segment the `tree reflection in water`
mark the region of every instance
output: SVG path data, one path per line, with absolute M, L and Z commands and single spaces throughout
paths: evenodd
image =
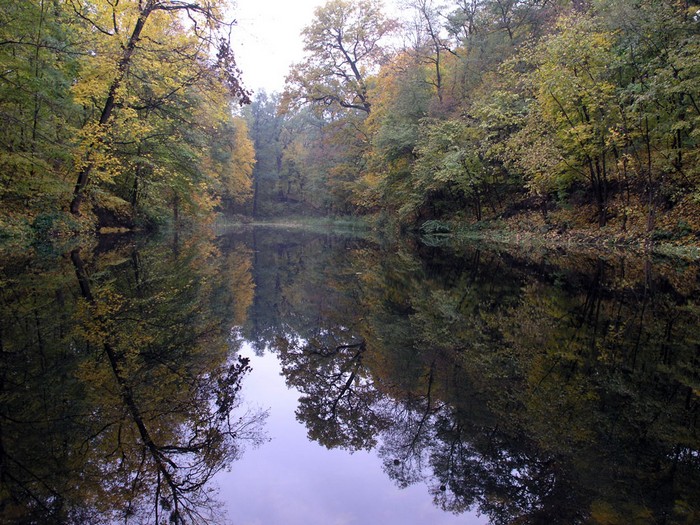
M 267 300 L 276 310 L 270 318 L 291 320 L 268 345 L 279 355 L 287 382 L 302 392 L 296 416 L 307 425 L 309 436 L 326 446 L 355 450 L 377 446 L 387 473 L 400 487 L 421 481 L 427 484 L 437 506 L 453 513 L 476 508 L 494 523 L 688 523 L 700 520 L 696 497 L 700 492 L 700 465 L 697 330 L 700 312 L 696 303 L 698 268 L 691 265 L 679 269 L 649 262 L 582 255 L 571 257 L 555 255 L 531 257 L 469 249 L 454 251 L 439 248 L 399 249 L 391 254 L 359 241 L 323 239 L 299 249 L 280 239 L 268 253 L 274 258 L 297 261 L 295 275 L 277 273 L 277 287 Z M 251 339 L 259 335 L 248 325 Z
M 385 429 L 390 422 L 380 409 L 383 397 L 367 376 L 362 360 L 367 347 L 364 342 L 350 342 L 342 345 L 330 334 L 326 334 L 332 346 L 327 346 L 316 339 L 304 343 L 279 339 L 277 347 L 287 384 L 296 388 L 303 393 L 296 413 L 299 420 L 305 422 L 309 430 L 309 438 L 329 448 L 342 448 L 350 450 L 371 449 L 376 446 L 379 431 Z
M 602 254 L 517 254 L 479 249 L 426 247 L 408 240 L 382 247 L 354 237 L 254 230 L 219 238 L 94 252 L 84 249 L 64 257 L 28 259 L 5 257 L 0 270 L 0 521 L 23 523 L 48 522 L 84 523 L 218 520 L 216 504 L 206 482 L 239 455 L 243 444 L 262 440 L 259 426 L 264 414 L 246 412 L 238 406 L 240 385 L 249 363 L 237 358 L 236 345 L 245 339 L 259 352 L 269 349 L 278 355 L 287 384 L 302 392 L 295 415 L 307 426 L 309 437 L 327 447 L 349 450 L 374 449 L 398 487 L 424 482 L 438 507 L 455 514 L 474 508 L 496 523 L 700 523 L 700 445 L 698 435 L 700 346 L 697 266 Z
M 257 444 L 262 439 L 261 426 L 265 414 L 245 411 L 238 405 L 241 380 L 249 369 L 247 359 L 238 358 L 228 342 L 230 327 L 244 320 L 232 318 L 232 312 L 246 311 L 235 303 L 252 295 L 243 289 L 238 295 L 217 295 L 224 281 L 249 262 L 250 253 L 244 250 L 218 258 L 210 241 L 200 239 L 173 250 L 162 246 L 138 249 L 127 246 L 83 260 L 82 251 L 74 250 L 69 257 L 53 259 L 51 272 L 7 272 L 2 290 L 2 401 L 0 418 L 2 521 L 22 523 L 109 523 L 115 520 L 127 523 L 192 523 L 217 521 L 218 505 L 207 484 L 213 475 L 239 456 L 245 443 Z

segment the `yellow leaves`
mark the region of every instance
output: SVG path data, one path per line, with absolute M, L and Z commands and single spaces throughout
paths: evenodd
M 98 68 L 94 67 L 95 64 L 90 63 L 93 67 L 87 66 L 83 68 L 80 80 L 73 85 L 71 89 L 74 100 L 79 104 L 87 108 L 93 107 L 96 101 L 103 99 L 108 88 L 107 80 L 110 78 L 105 73 Z
M 112 152 L 108 146 L 106 138 L 109 131 L 95 122 L 87 125 L 82 129 L 78 133 L 79 140 L 73 152 L 74 164 L 75 171 L 79 171 L 89 165 L 94 168 L 94 177 L 103 182 L 111 182 L 122 170 L 121 164 L 119 160 Z
M 155 131 L 155 126 L 153 122 L 141 117 L 136 109 L 132 107 L 124 107 L 119 112 L 113 122 L 111 133 L 119 136 L 123 139 L 127 138 L 133 141 L 141 141 L 150 134 Z
M 80 174 L 71 208 L 75 213 L 80 205 L 79 197 L 90 179 L 120 185 L 122 197 L 131 193 L 132 202 L 138 207 L 165 205 L 163 194 L 177 196 L 188 211 L 198 208 L 205 213 L 211 212 L 217 203 L 213 188 L 221 174 L 207 158 L 217 134 L 231 122 L 230 102 L 233 95 L 229 86 L 238 72 L 229 70 L 225 75 L 211 63 L 216 31 L 223 26 L 220 1 L 185 3 L 173 0 L 141 2 L 127 0 L 120 2 L 95 2 L 88 11 L 82 2 L 70 3 L 84 23 L 85 51 L 71 89 L 74 100 L 84 107 L 84 119 L 74 155 L 76 171 Z M 234 125 L 235 143 L 240 147 L 227 169 L 236 199 L 243 200 L 251 194 L 252 144 L 246 143 Z M 166 184 L 170 188 L 165 192 L 158 191 Z M 199 184 L 203 179 L 208 181 L 206 185 Z
M 81 339 L 99 348 L 104 344 L 109 343 L 119 324 L 119 313 L 125 303 L 124 297 L 108 288 L 101 291 L 94 302 L 83 301 L 79 304 L 76 318 L 80 321 L 76 326 L 75 335 Z
M 580 18 L 562 19 L 566 30 L 547 39 L 540 45 L 536 59 L 537 69 L 533 74 L 540 104 L 544 117 L 569 130 L 573 135 L 586 135 L 586 127 L 576 127 L 581 124 L 590 124 L 601 116 L 599 112 L 607 112 L 615 92 L 615 87 L 607 78 L 611 73 L 610 67 L 614 58 L 611 52 L 612 46 L 612 36 L 596 29 L 589 18 Z M 580 142 L 588 140 L 587 136 L 580 136 L 576 138 Z
M 236 202 L 241 203 L 246 201 L 252 197 L 252 173 L 256 161 L 253 143 L 249 136 L 247 124 L 242 118 L 233 118 L 230 136 L 230 161 L 228 166 L 223 167 L 222 179 L 226 193 Z
M 321 111 L 328 109 L 342 110 L 347 109 L 358 110 L 366 114 L 370 114 L 370 103 L 367 97 L 367 76 L 377 70 L 384 54 L 382 42 L 394 28 L 393 22 L 387 20 L 381 12 L 381 4 L 374 0 L 363 0 L 359 2 L 351 2 L 344 0 L 333 0 L 322 7 L 316 8 L 314 21 L 302 31 L 307 57 L 304 62 L 296 65 L 286 80 L 287 86 L 282 102 L 289 110 L 297 99 L 306 103 L 314 105 Z
M 190 211 L 201 214 L 209 217 L 213 220 L 212 212 L 218 203 L 218 198 L 209 191 L 209 186 L 205 180 L 194 185 L 194 189 L 188 193 L 192 202 L 193 207 Z
M 380 205 L 380 185 L 383 178 L 383 174 L 372 172 L 366 172 L 359 179 L 354 186 L 352 194 L 352 204 L 367 210 L 371 210 Z

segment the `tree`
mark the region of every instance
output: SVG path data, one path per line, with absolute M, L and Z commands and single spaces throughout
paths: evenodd
M 63 177 L 70 168 L 70 144 L 79 125 L 76 115 L 79 111 L 70 94 L 71 84 L 77 75 L 79 50 L 77 32 L 69 12 L 63 3 L 46 0 L 29 0 L 22 2 L 3 0 L 0 5 L 3 14 L 0 26 L 0 61 L 2 68 L 0 75 L 0 120 L 3 130 L 0 140 L 0 198 L 5 208 L 21 207 L 25 216 L 39 208 L 46 212 L 59 206 L 60 194 L 69 190 Z
M 434 94 L 430 82 L 425 80 L 429 73 L 426 68 L 412 52 L 405 52 L 397 55 L 383 65 L 373 84 L 371 93 L 374 100 L 373 111 L 367 122 L 369 136 L 371 137 L 371 147 L 367 155 L 367 169 L 358 185 L 359 202 L 368 210 L 383 210 L 393 212 L 403 205 L 405 199 L 410 192 L 410 173 L 416 158 L 415 149 L 419 137 L 421 120 L 427 117 Z
M 480 131 L 466 121 L 452 120 L 424 123 L 420 139 L 416 147 L 417 159 L 413 172 L 415 177 L 413 198 L 405 207 L 404 213 L 413 214 L 420 211 L 420 208 L 426 205 L 433 208 L 433 215 L 440 215 L 440 201 L 457 201 L 464 199 L 473 205 L 477 222 L 482 219 L 482 207 L 489 171 L 479 147 Z
M 216 180 L 220 181 L 220 186 L 216 192 L 224 202 L 223 206 L 225 210 L 240 207 L 248 202 L 253 195 L 253 188 L 252 184 L 254 167 L 256 162 L 254 144 L 250 138 L 246 121 L 240 117 L 235 117 L 219 131 L 218 141 L 212 144 L 210 156 L 212 167 L 215 173 Z
M 659 210 L 682 202 L 697 193 L 697 158 L 700 153 L 698 135 L 700 116 L 698 81 L 700 70 L 696 52 L 700 43 L 697 20 L 698 2 L 644 1 L 632 8 L 623 2 L 607 0 L 599 3 L 600 23 L 616 34 L 615 49 L 621 65 L 618 77 L 621 101 L 619 113 L 622 125 L 617 131 L 618 164 L 628 188 L 640 188 L 647 210 L 646 228 L 650 232 L 655 228 Z
M 314 21 L 302 31 L 307 56 L 306 60 L 294 66 L 288 78 L 283 104 L 289 106 L 301 101 L 319 106 L 337 106 L 369 114 L 372 104 L 368 96 L 368 76 L 376 71 L 386 55 L 381 43 L 395 27 L 395 23 L 383 17 L 379 0 L 362 0 L 356 3 L 345 0 L 330 0 L 323 6 L 316 9 Z
M 108 47 L 121 50 L 116 61 L 110 60 L 108 55 L 101 58 L 107 70 L 101 73 L 101 77 L 109 79 L 103 89 L 89 89 L 100 99 L 98 115 L 94 121 L 89 121 L 83 129 L 83 135 L 87 141 L 77 167 L 78 174 L 70 207 L 72 213 L 78 216 L 86 187 L 94 169 L 109 161 L 107 157 L 102 157 L 100 150 L 109 149 L 107 135 L 111 130 L 114 111 L 125 103 L 128 76 L 138 56 L 142 41 L 148 36 L 148 27 L 158 23 L 154 19 L 180 27 L 179 16 L 186 16 L 192 23 L 190 33 L 193 37 L 186 48 L 172 50 L 175 57 L 185 56 L 193 70 L 185 84 L 175 85 L 160 100 L 166 100 L 187 85 L 195 83 L 210 73 L 219 78 L 229 90 L 230 94 L 243 102 L 247 101 L 247 93 L 240 85 L 234 59 L 228 43 L 221 30 L 228 26 L 221 19 L 221 6 L 217 0 L 205 0 L 190 3 L 173 0 L 164 1 L 152 0 L 120 6 L 116 4 L 90 6 L 79 0 L 69 0 L 75 14 L 87 22 L 89 30 L 106 40 Z M 148 42 L 154 45 L 153 53 L 168 51 L 168 44 L 148 38 Z M 218 52 L 216 60 L 212 63 L 207 54 L 213 47 Z
M 416 12 L 416 38 L 413 51 L 420 62 L 430 65 L 433 73 L 429 78 L 430 83 L 434 86 L 439 104 L 443 104 L 444 79 L 444 58 L 449 50 L 447 36 L 443 33 L 442 14 L 439 8 L 435 6 L 431 0 L 411 0 L 407 5 Z
M 229 45 L 230 23 L 223 21 L 223 0 L 180 1 L 30 0 L 23 2 L 2 1 L 3 20 L 0 29 L 0 60 L 4 67 L 0 80 L 0 116 L 7 132 L 0 141 L 0 196 L 3 200 L 3 230 L 7 224 L 11 232 L 21 229 L 20 214 L 36 235 L 46 237 L 90 227 L 92 222 L 104 226 L 129 226 L 162 222 L 170 213 L 212 211 L 223 185 L 211 159 L 212 147 L 231 124 L 232 102 L 247 103 L 249 95 L 239 82 L 240 75 Z M 90 180 L 96 182 L 90 213 L 81 221 L 62 213 L 70 196 L 70 210 L 78 216 Z M 245 193 L 245 180 L 240 190 Z
M 531 79 L 542 117 L 552 128 L 565 156 L 566 170 L 570 170 L 579 176 L 587 178 L 594 196 L 598 214 L 598 225 L 603 226 L 607 223 L 611 157 L 613 146 L 611 131 L 621 123 L 615 108 L 619 105 L 609 65 L 614 59 L 612 52 L 612 35 L 595 27 L 594 21 L 587 17 L 578 16 L 560 20 L 560 32 L 545 38 L 538 47 Z
M 243 114 L 247 123 L 257 160 L 252 173 L 253 185 L 252 216 L 259 216 L 270 215 L 272 210 L 272 203 L 277 197 L 277 187 L 280 174 L 281 150 L 280 136 L 282 129 L 284 118 L 276 113 L 280 97 L 276 94 L 269 94 L 264 91 L 260 91 L 254 96 L 251 104 L 245 108 Z

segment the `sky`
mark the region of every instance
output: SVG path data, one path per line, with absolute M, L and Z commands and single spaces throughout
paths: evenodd
M 256 92 L 264 89 L 268 92 L 281 91 L 290 65 L 301 60 L 303 56 L 303 45 L 300 35 L 301 30 L 312 21 L 315 8 L 325 3 L 325 0 L 237 0 L 232 12 L 238 23 L 233 35 L 233 47 L 238 66 L 242 71 L 243 82 L 246 87 Z
M 304 55 L 303 44 L 300 34 L 303 28 L 312 23 L 315 8 L 325 4 L 327 0 L 231 0 L 235 3 L 232 12 L 238 23 L 233 32 L 233 48 L 238 66 L 242 71 L 242 78 L 245 87 L 257 92 L 263 89 L 269 93 L 283 91 L 284 80 L 291 65 L 302 60 Z M 395 0 L 384 0 L 385 13 L 395 12 Z

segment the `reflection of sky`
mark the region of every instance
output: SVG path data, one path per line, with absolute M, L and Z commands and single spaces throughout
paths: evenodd
M 298 392 L 287 390 L 276 357 L 268 353 L 262 357 L 256 357 L 248 346 L 244 345 L 241 354 L 251 358 L 252 371 L 245 379 L 243 392 L 247 404 L 271 409 L 265 428 L 271 441 L 256 449 L 246 450 L 241 459 L 233 464 L 231 471 L 220 476 L 220 498 L 225 504 L 229 520 L 235 525 L 347 525 L 395 524 L 466 525 L 483 524 L 488 521 L 473 514 L 451 515 L 436 508 L 425 484 L 417 484 L 402 490 L 383 472 L 381 460 L 371 453 L 330 450 L 307 440 L 305 426 L 295 420 Z

